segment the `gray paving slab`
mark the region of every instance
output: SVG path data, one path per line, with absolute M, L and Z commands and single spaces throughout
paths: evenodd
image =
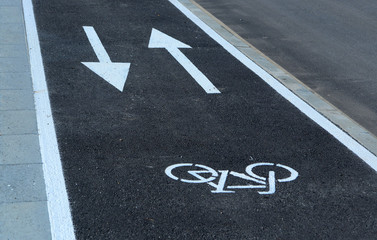
M 21 6 L 21 0 L 0 0 L 0 6 Z
M 46 202 L 25 202 L 21 203 L 12 203 L 0 204 L 0 209 L 1 215 L 0 219 L 6 219 L 6 221 L 0 221 L 0 239 L 5 240 L 40 240 L 51 239 L 50 229 L 45 227 L 50 225 L 49 224 L 48 214 L 46 206 Z
M 37 129 L 35 111 L 33 110 L 20 110 L 18 111 L 0 111 L 0 135 L 10 135 L 31 134 L 37 134 Z
M 29 72 L 30 70 L 28 61 L 24 58 L 0 58 L 0 72 Z
M 47 201 L 45 191 L 45 187 L 42 168 L 42 164 L 23 164 L 19 165 L 0 165 L 0 192 L 2 193 L 0 196 L 0 203 L 11 202 L 19 202 L 42 201 Z
M 34 103 L 33 94 L 31 90 L 0 90 L 0 110 L 33 110 L 34 108 Z
M 28 56 L 27 52 L 26 43 L 21 43 L 19 44 L 6 44 L 0 45 L 0 58 L 22 58 L 27 60 Z
M 0 22 L 4 24 L 5 23 L 18 23 L 22 24 L 23 22 L 22 8 L 18 6 L 0 6 Z
M 20 23 L 3 23 L 5 24 L 0 24 L 0 44 L 21 44 L 25 42 L 24 27 L 24 25 Z
M 0 73 L 0 90 L 3 90 L 10 89 L 8 90 L 25 89 L 32 90 L 31 78 L 30 73 L 26 72 L 22 73 Z
M 32 87 L 28 53 L 26 43 L 23 13 L 21 0 L 0 0 L 0 239 L 25 239 L 32 240 L 51 239 L 51 235 L 44 178 L 40 152 Z
M 34 134 L 29 135 L 16 135 L 0 136 L 0 165 L 5 164 L 23 164 L 38 163 L 42 163 L 40 153 L 38 141 L 38 135 Z

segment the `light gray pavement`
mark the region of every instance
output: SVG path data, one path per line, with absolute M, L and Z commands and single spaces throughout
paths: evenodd
M 0 0 L 0 240 L 8 239 L 15 240 L 22 239 L 35 240 L 51 239 L 50 229 L 44 180 L 40 153 L 31 79 L 26 42 L 21 0 Z

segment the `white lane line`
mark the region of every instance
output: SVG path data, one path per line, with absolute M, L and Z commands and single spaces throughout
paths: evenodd
M 204 74 L 178 49 L 181 48 L 190 48 L 192 47 L 179 41 L 158 30 L 153 28 L 152 31 L 149 43 L 148 48 L 165 48 L 184 68 L 195 80 L 208 94 L 219 94 L 220 92 Z
M 23 6 L 27 39 L 30 61 L 33 86 L 38 128 L 39 132 L 39 139 L 46 189 L 48 205 L 48 209 L 51 228 L 52 239 L 61 240 L 71 240 L 75 239 L 74 231 L 69 204 L 59 152 L 51 109 L 46 81 L 36 25 L 32 2 L 31 0 L 23 0 Z
M 283 85 L 279 81 L 269 74 L 241 52 L 238 49 L 228 42 L 212 29 L 201 20 L 182 4 L 177 0 L 168 0 L 193 22 L 232 55 L 262 79 L 276 91 L 302 112 L 328 132 L 359 157 L 372 168 L 377 172 L 377 157 L 342 130 L 309 105 Z

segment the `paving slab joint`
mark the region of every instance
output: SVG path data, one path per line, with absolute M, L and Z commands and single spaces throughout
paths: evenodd
M 34 96 L 32 88 L 29 56 L 27 50 L 25 23 L 21 0 L 0 0 L 0 214 L 0 239 L 51 239 L 50 225 L 47 204 L 47 199 L 43 169 L 39 147 L 38 133 L 34 100 Z

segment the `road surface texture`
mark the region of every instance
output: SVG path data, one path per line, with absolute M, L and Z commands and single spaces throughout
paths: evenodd
M 33 0 L 52 109 L 77 239 L 374 239 L 377 234 L 377 176 L 375 171 L 328 133 L 296 108 L 212 39 L 167 0 L 130 1 L 126 0 L 53 0 L 49 1 Z M 131 63 L 124 88 L 104 80 L 113 74 L 112 70 L 105 71 L 82 63 L 111 62 Z M 208 93 L 196 81 L 200 71 L 221 93 Z M 171 37 L 166 48 L 153 48 L 164 43 L 162 32 Z M 156 38 L 151 42 L 152 28 Z
M 267 1 L 259 0 L 236 0 L 232 1 L 220 0 L 195 0 L 203 7 L 258 49 L 323 97 L 371 132 L 377 136 L 377 27 L 377 6 L 374 0 L 353 1 L 349 0 L 329 0 L 310 1 L 290 0 L 286 1 L 272 0 Z

